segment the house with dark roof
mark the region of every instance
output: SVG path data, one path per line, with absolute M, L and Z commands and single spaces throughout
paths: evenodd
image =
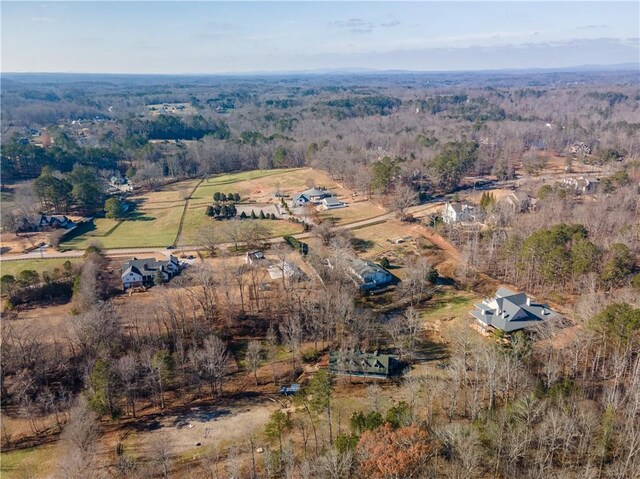
M 42 214 L 39 221 L 38 226 L 41 229 L 48 229 L 46 228 L 55 229 L 71 229 L 77 226 L 77 224 L 64 215 L 46 215 Z
M 557 317 L 557 313 L 551 310 L 547 304 L 534 302 L 531 298 L 524 293 L 514 291 L 505 287 L 499 287 L 494 298 L 486 299 L 474 305 L 476 309 L 470 312 L 480 328 L 485 331 L 500 330 L 509 333 L 540 324 L 544 321 Z
M 354 280 L 358 283 L 360 288 L 366 291 L 385 287 L 393 282 L 393 276 L 385 269 L 369 260 L 363 260 L 356 257 L 350 257 L 347 261 L 347 271 Z
M 373 353 L 365 353 L 357 351 L 332 351 L 329 355 L 329 371 L 335 374 L 386 379 L 391 376 L 400 371 L 402 364 L 396 356 L 387 354 L 379 354 L 377 351 Z
M 163 282 L 168 281 L 180 272 L 180 265 L 178 260 L 175 256 L 170 255 L 168 260 L 157 260 L 153 258 L 138 259 L 134 257 L 132 260 L 125 262 L 122 267 L 121 278 L 123 289 L 128 289 L 133 287 L 150 286 L 154 285 L 155 278 L 159 271 L 162 276 Z

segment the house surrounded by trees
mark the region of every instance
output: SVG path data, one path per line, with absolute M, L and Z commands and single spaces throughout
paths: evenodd
M 356 257 L 353 257 L 348 260 L 347 270 L 350 275 L 359 285 L 360 289 L 367 291 L 380 288 L 387 286 L 393 282 L 393 277 L 390 273 L 380 266 L 370 261 L 363 260 Z
M 337 351 L 331 351 L 329 357 L 329 371 L 336 374 L 377 378 L 386 379 L 397 372 L 402 364 L 395 355 L 384 354 L 379 354 L 377 351 L 373 353 L 365 353 L 356 351 L 344 353 Z
M 483 331 L 498 330 L 510 333 L 532 326 L 537 325 L 546 320 L 557 317 L 557 313 L 553 312 L 547 304 L 535 303 L 525 293 L 517 292 L 505 287 L 499 287 L 494 298 L 486 299 L 481 303 L 475 304 L 476 310 L 471 311 L 470 315 L 475 319 Z
M 474 207 L 465 203 L 455 203 L 447 202 L 444 208 L 443 215 L 443 221 L 446 223 L 453 223 L 465 221 L 469 221 L 473 219 L 474 211 Z
M 124 263 L 122 269 L 121 279 L 124 290 L 134 287 L 149 286 L 155 285 L 169 280 L 175 276 L 180 272 L 180 267 L 179 260 L 171 254 L 168 260 L 159 261 L 154 258 L 150 258 L 138 259 L 134 257 L 133 259 Z

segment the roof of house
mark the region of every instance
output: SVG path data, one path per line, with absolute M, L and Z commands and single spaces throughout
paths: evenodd
M 455 202 L 448 202 L 447 205 L 451 208 L 457 213 L 462 213 L 463 211 L 473 209 L 473 206 L 469 205 L 465 203 Z
M 300 268 L 296 265 L 285 261 L 280 262 L 269 266 L 267 269 L 272 279 L 282 278 L 283 276 L 287 278 L 295 277 L 299 278 L 303 278 L 304 274 Z
M 532 325 L 539 324 L 544 320 L 547 320 L 556 315 L 547 304 L 535 303 L 529 299 L 525 293 L 517 292 L 505 287 L 500 287 L 496 293 L 495 298 L 485 300 L 481 303 L 475 304 L 476 310 L 469 312 L 473 317 L 488 326 L 508 332 L 512 332 Z
M 265 257 L 262 251 L 260 250 L 254 250 L 256 251 L 247 252 L 247 256 L 251 257 L 255 259 L 264 259 Z
M 123 264 L 121 278 L 132 272 L 145 276 L 152 274 L 159 270 L 164 272 L 170 262 L 177 266 L 179 262 L 176 256 L 170 255 L 168 260 L 157 260 L 154 258 L 147 258 L 141 259 L 133 258 Z
M 353 257 L 349 259 L 350 269 L 356 274 L 363 277 L 367 274 L 381 272 L 389 274 L 385 269 L 369 260 L 363 260 L 357 257 Z
M 322 197 L 329 196 L 329 192 L 327 190 L 323 190 L 314 187 L 309 189 L 302 192 L 302 194 L 303 194 L 309 197 Z
M 134 265 L 130 265 L 129 267 L 125 269 L 123 267 L 123 271 L 122 276 L 123 277 L 131 273 L 132 273 L 143 276 L 140 270 Z
M 329 355 L 329 369 L 334 372 L 338 373 L 369 376 L 387 376 L 393 373 L 394 369 L 399 363 L 396 356 L 387 354 L 369 353 L 358 352 L 358 351 L 342 353 L 337 351 L 332 351 Z
M 74 222 L 64 215 L 46 215 L 42 214 L 40 218 L 40 225 L 46 224 L 52 226 L 57 223 L 61 225 L 62 227 L 66 228 L 70 228 L 76 226 L 75 222 Z
M 305 193 L 301 193 L 297 195 L 294 195 L 292 199 L 293 199 L 294 202 L 297 202 L 302 199 L 303 200 L 306 202 L 309 202 L 310 200 L 310 199 Z
M 343 202 L 339 201 L 336 196 L 331 196 L 323 199 L 323 203 L 328 206 L 338 206 L 343 204 Z

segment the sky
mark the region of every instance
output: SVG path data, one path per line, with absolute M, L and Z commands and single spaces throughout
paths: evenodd
M 3 72 L 149 73 L 184 74 L 302 71 L 338 69 L 410 70 L 415 71 L 453 71 L 560 67 L 638 63 L 640 59 L 640 2 L 540 2 L 513 1 L 509 2 L 452 1 L 446 2 L 319 2 L 315 1 L 285 2 L 204 2 L 110 1 L 40 2 L 3 0 L 0 5 L 1 27 L 1 52 L 0 67 Z

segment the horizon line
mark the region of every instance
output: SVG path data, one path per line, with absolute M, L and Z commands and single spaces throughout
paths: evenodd
M 427 70 L 391 69 L 376 69 L 363 67 L 325 68 L 320 68 L 300 70 L 266 70 L 244 71 L 206 72 L 182 72 L 178 73 L 160 72 L 112 72 L 80 71 L 0 71 L 0 75 L 113 75 L 136 76 L 245 76 L 268 75 L 307 75 L 338 74 L 401 74 L 456 73 L 486 73 L 555 72 L 580 69 L 632 71 L 640 70 L 640 62 L 626 62 L 613 64 L 582 64 L 553 67 L 520 67 L 489 69 Z

